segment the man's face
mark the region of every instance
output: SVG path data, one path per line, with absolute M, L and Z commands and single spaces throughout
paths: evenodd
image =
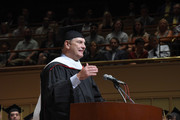
M 112 39 L 111 38 L 110 45 L 113 50 L 117 49 L 119 47 L 119 43 L 116 41 L 118 40 Z
M 26 29 L 24 32 L 24 36 L 26 40 L 30 40 L 32 36 L 32 33 L 30 29 Z
M 122 27 L 122 24 L 120 20 L 119 20 L 115 23 L 114 27 L 116 32 L 117 31 L 120 31 Z
M 139 44 L 138 42 L 136 46 L 137 50 L 141 50 L 139 51 L 143 50 L 144 46 L 144 42 L 139 42 Z
M 9 118 L 10 116 L 10 120 L 20 120 L 20 113 L 18 111 L 15 111 L 11 112 Z
M 91 34 L 96 34 L 97 32 L 97 27 L 96 26 L 92 26 L 90 30 L 91 32 Z
M 83 57 L 83 53 L 84 53 L 86 47 L 85 44 L 85 39 L 83 38 L 75 38 L 70 41 L 69 42 L 69 55 L 71 56 L 68 56 L 75 60 L 78 60 Z

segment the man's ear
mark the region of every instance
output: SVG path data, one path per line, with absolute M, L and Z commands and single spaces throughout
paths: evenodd
M 65 40 L 64 44 L 66 48 L 69 48 L 70 46 L 70 41 L 69 40 Z

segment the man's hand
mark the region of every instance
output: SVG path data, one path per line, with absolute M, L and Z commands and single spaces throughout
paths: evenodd
M 77 74 L 77 78 L 78 76 L 79 80 L 83 80 L 90 76 L 96 76 L 98 71 L 98 68 L 94 65 L 88 65 L 88 63 L 86 63 L 86 66 Z

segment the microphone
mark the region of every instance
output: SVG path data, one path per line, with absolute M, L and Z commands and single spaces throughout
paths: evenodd
M 103 75 L 105 76 L 103 76 L 105 80 L 109 80 L 113 82 L 117 82 L 117 83 L 125 85 L 126 83 L 122 81 L 118 80 L 111 75 L 105 74 Z

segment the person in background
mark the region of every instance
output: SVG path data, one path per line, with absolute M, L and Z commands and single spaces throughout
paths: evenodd
M 11 36 L 12 38 L 12 32 L 10 30 L 9 25 L 5 22 L 1 22 L 0 31 L 0 40 L 6 40 L 10 38 Z
M 171 15 L 170 13 L 170 15 L 167 19 L 170 25 L 171 24 L 172 25 L 172 29 L 179 24 L 180 24 L 180 3 L 177 3 L 173 5 L 173 10 Z
M 47 33 L 49 29 L 49 18 L 48 17 L 44 17 L 43 19 L 42 26 L 38 27 L 35 31 L 35 34 L 38 35 L 43 35 L 47 34 Z
M 10 55 L 9 51 L 11 46 L 9 42 L 7 41 L 2 41 L 0 44 L 0 52 L 1 50 L 0 57 L 0 67 L 5 67 L 7 63 L 7 61 Z
M 74 8 L 70 7 L 67 9 L 67 16 L 63 18 L 61 22 L 62 24 L 62 26 L 73 25 L 77 24 L 77 22 L 79 19 Z
M 180 24 L 176 26 L 173 30 L 173 34 L 174 38 L 172 38 L 171 43 L 171 55 L 174 56 L 180 56 L 180 39 L 179 41 L 180 33 Z
M 176 107 L 174 107 L 172 111 L 169 115 L 167 115 L 168 120 L 180 120 L 180 112 L 178 108 Z
M 114 22 L 112 29 L 112 30 L 113 31 L 108 34 L 107 35 L 105 39 L 106 39 L 106 43 L 109 44 L 109 41 L 114 37 L 118 38 L 120 45 L 122 43 L 127 43 L 128 41 L 128 34 L 125 32 L 123 30 L 124 25 L 122 20 L 119 18 L 117 18 Z M 125 44 L 121 45 L 119 47 L 119 49 L 124 50 L 128 49 L 127 48 L 127 45 Z M 110 50 L 109 45 L 108 47 L 107 45 L 106 50 Z
M 20 120 L 21 118 L 21 112 L 22 112 L 24 111 L 20 108 L 22 107 L 17 106 L 19 105 L 14 104 L 12 105 L 7 108 L 3 108 L 3 109 L 8 115 L 8 120 Z
M 160 19 L 158 24 L 157 31 L 156 30 L 155 34 L 157 37 L 158 38 L 165 37 L 169 37 L 173 35 L 173 31 L 170 29 L 168 21 L 164 18 L 163 18 L 161 19 Z
M 164 17 L 165 18 L 170 17 L 168 16 L 172 13 L 173 9 L 173 5 L 175 4 L 173 0 L 163 0 L 162 6 L 161 4 L 157 9 L 157 14 Z
M 102 21 L 103 22 L 99 23 L 98 28 L 98 32 L 99 34 L 103 34 L 103 32 L 107 30 L 111 30 L 113 25 L 113 20 L 112 15 L 110 11 L 105 11 L 103 15 Z
M 12 35 L 16 37 L 22 37 L 24 34 L 24 30 L 28 27 L 26 25 L 24 16 L 19 16 L 17 22 L 18 26 L 12 31 Z
M 86 36 L 85 38 L 86 42 L 86 46 L 89 46 L 93 40 L 97 45 L 105 44 L 106 43 L 104 37 L 98 34 L 98 24 L 94 23 L 92 23 L 90 27 L 90 35 Z M 104 49 L 104 47 L 101 47 L 100 50 L 103 51 Z M 87 51 L 88 50 L 84 51 L 87 52 Z
M 46 18 L 48 18 L 50 24 L 52 24 L 53 21 L 56 21 L 56 16 L 54 15 L 56 15 L 54 11 L 50 10 L 47 10 L 45 17 Z
M 158 27 L 157 26 L 157 31 L 155 32 L 155 36 L 156 35 L 159 40 L 160 38 L 161 44 L 165 43 L 163 44 L 168 44 L 170 46 L 171 45 L 171 41 L 168 40 L 170 39 L 165 37 L 172 37 L 173 33 L 173 31 L 169 28 L 169 24 L 167 20 L 165 18 L 161 18 L 163 19 L 159 20 Z
M 104 52 L 99 49 L 99 47 L 95 41 L 92 41 L 92 42 L 88 44 L 87 49 L 87 51 L 85 53 L 83 58 L 79 60 L 82 62 L 95 61 L 100 61 L 104 60 L 103 57 Z
M 149 38 L 149 50 L 147 46 L 145 48 L 148 52 L 148 58 L 157 58 L 170 57 L 170 49 L 168 45 L 164 44 L 160 44 L 158 41 L 157 37 L 154 35 L 150 35 Z
M 148 57 L 148 51 L 144 49 L 144 45 L 145 43 L 143 39 L 141 38 L 137 38 L 135 41 L 135 51 L 131 51 L 129 54 L 129 59 L 133 59 L 146 58 Z
M 113 37 L 110 41 L 110 46 L 111 50 L 106 52 L 104 55 L 104 60 L 115 60 L 128 59 L 128 52 L 127 51 L 118 49 L 119 47 L 119 40 L 115 37 Z
M 137 14 L 137 10 L 135 2 L 131 1 L 128 3 L 128 15 L 127 13 L 128 16 L 135 17 Z
M 30 26 L 30 24 L 32 21 L 31 22 L 30 12 L 28 8 L 22 8 L 21 10 L 21 14 L 20 15 L 24 16 L 25 24 L 26 26 Z
M 15 66 L 30 65 L 36 64 L 36 62 L 35 58 L 37 54 L 37 51 L 26 51 L 22 52 L 12 52 L 9 57 L 8 60 L 7 66 Z M 26 28 L 24 32 L 24 40 L 20 41 L 19 41 L 14 50 L 16 51 L 21 50 L 27 50 L 38 49 L 39 47 L 38 42 L 32 38 L 32 32 L 30 28 Z
M 173 31 L 173 35 L 176 36 L 180 36 L 180 24 L 179 24 L 175 27 L 174 27 Z
M 60 55 L 60 52 L 56 52 L 59 50 L 42 50 L 44 51 L 39 51 L 38 57 L 38 61 L 37 64 L 46 64 L 55 58 Z M 46 40 L 43 40 L 41 44 L 40 49 L 49 48 L 53 48 L 57 47 L 56 42 L 56 36 L 55 31 L 52 30 L 54 29 L 49 29 L 47 33 L 47 35 L 45 39 Z
M 148 45 L 149 39 L 148 41 L 149 35 L 150 34 L 145 31 L 143 23 L 141 21 L 135 20 L 134 22 L 133 29 L 133 33 L 130 34 L 128 40 L 129 43 L 132 43 L 128 45 L 128 52 L 133 51 L 135 46 L 134 45 L 135 40 L 138 38 L 143 38 L 145 42 L 145 46 Z
M 146 4 L 142 4 L 141 6 L 140 13 L 141 14 L 140 17 L 139 17 L 134 20 L 138 20 L 142 22 L 144 26 L 150 25 L 154 25 L 155 23 L 154 18 L 149 15 L 149 9 L 147 5 Z
M 162 110 L 162 120 L 168 120 L 167 117 L 167 115 L 169 111 L 165 110 Z
M 84 18 L 83 16 L 84 22 L 82 28 L 83 36 L 88 36 L 90 32 L 90 27 L 92 23 L 92 21 L 95 17 L 93 9 L 89 8 L 91 9 L 86 10 L 88 11 L 86 12 Z
M 83 67 L 80 62 L 79 60 L 84 56 L 84 52 L 86 48 L 85 44 L 85 40 L 81 33 L 76 30 L 77 26 L 71 26 L 67 27 L 64 27 L 60 29 L 58 34 L 59 34 L 63 35 L 60 37 L 63 43 L 62 46 L 62 52 L 61 56 L 56 58 L 49 63 L 45 66 L 41 73 L 41 93 L 40 97 L 42 102 L 38 102 L 37 105 L 41 104 L 40 115 L 40 120 L 69 120 L 70 118 L 70 104 L 73 103 L 99 102 L 103 102 L 104 100 L 101 95 L 99 90 L 92 77 L 97 75 L 98 71 L 98 68 L 94 65 L 89 65 L 88 63 Z M 39 115 L 37 111 L 37 114 L 35 111 L 34 114 Z M 36 111 L 38 109 L 38 108 L 34 110 Z M 33 116 L 34 118 L 37 116 Z
M 3 22 L 7 24 L 8 24 L 9 28 L 13 28 L 16 23 L 16 21 L 15 17 L 16 17 L 12 10 L 8 10 L 6 14 L 5 12 L 5 16 L 4 16 L 2 21 L 0 22 Z

